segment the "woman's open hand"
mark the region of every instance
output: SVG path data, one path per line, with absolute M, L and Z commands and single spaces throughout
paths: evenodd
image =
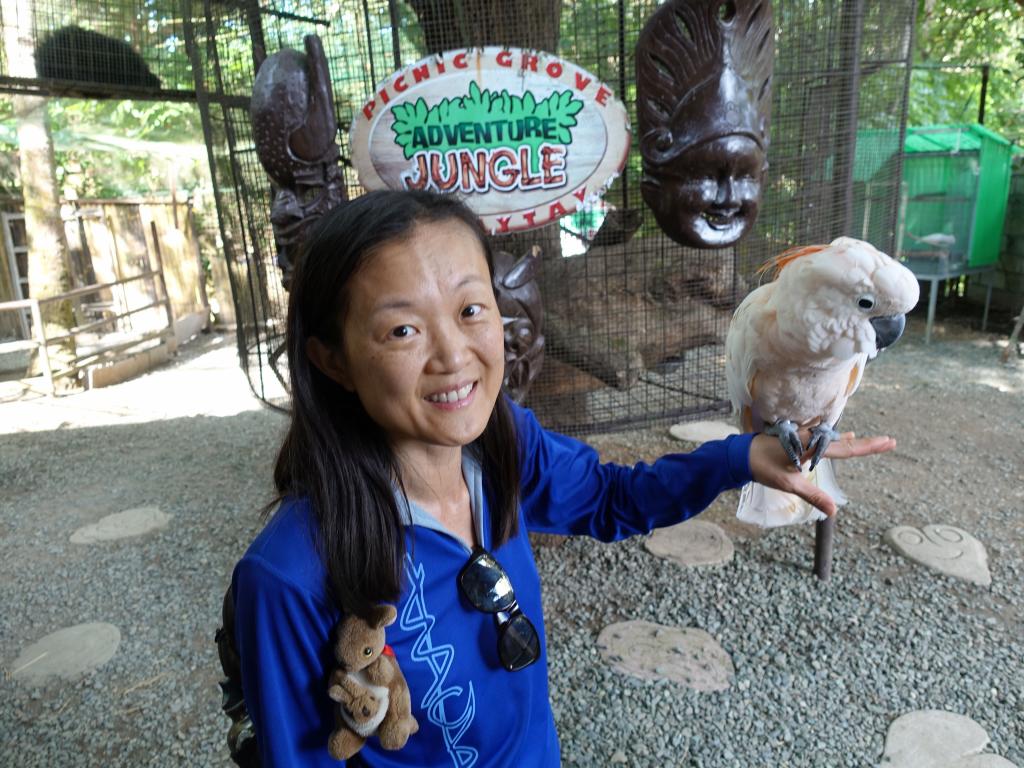
M 749 461 L 753 480 L 765 486 L 797 495 L 830 517 L 836 513 L 836 504 L 831 497 L 801 474 L 787 456 L 778 439 L 770 435 L 758 434 L 753 439 L 750 450 Z M 880 454 L 893 450 L 897 446 L 894 438 L 883 436 L 857 438 L 853 432 L 840 434 L 840 439 L 831 443 L 824 455 L 829 458 L 842 459 Z M 807 445 L 810 438 L 810 431 L 802 428 L 800 435 L 802 445 Z M 812 453 L 806 452 L 801 458 L 801 463 L 810 459 Z

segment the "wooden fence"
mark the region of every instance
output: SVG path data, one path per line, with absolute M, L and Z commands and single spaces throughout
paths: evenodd
M 55 393 L 55 379 L 77 374 L 87 367 L 114 360 L 121 354 L 134 352 L 154 343 L 165 343 L 173 350 L 175 344 L 174 319 L 161 265 L 158 260 L 155 269 L 119 281 L 89 285 L 56 295 L 37 299 L 32 298 L 0 303 L 0 315 L 28 311 L 30 315 L 30 338 L 11 342 L 0 342 L 0 352 L 32 351 L 39 355 L 40 368 L 49 393 Z M 41 305 L 62 301 L 71 301 L 76 322 L 74 327 L 59 335 L 47 337 L 42 319 Z M 146 284 L 156 298 L 149 302 L 145 292 L 133 290 L 146 303 L 135 307 L 126 306 L 123 302 L 116 302 L 117 309 L 96 299 L 106 293 L 124 297 L 129 286 L 134 289 L 140 284 Z M 70 339 L 74 340 L 75 356 L 63 366 L 55 369 L 49 353 L 49 346 Z M 151 313 L 155 310 L 163 320 L 155 322 Z
M 0 345 L 0 351 L 37 350 L 44 353 L 50 344 L 72 335 L 79 351 L 70 369 L 51 372 L 55 378 L 129 353 L 155 339 L 167 339 L 173 349 L 176 336 L 183 338 L 207 324 L 210 312 L 204 272 L 191 202 L 171 199 L 124 199 L 116 200 L 77 200 L 63 203 L 62 210 L 69 251 L 67 267 L 72 289 L 56 297 L 34 297 L 27 279 L 28 253 L 23 215 L 11 204 L 0 200 L 3 224 L 0 240 L 0 310 Z M 46 339 L 32 314 L 40 304 L 67 299 L 72 301 L 76 326 L 62 336 Z M 41 354 L 39 369 L 47 369 L 46 354 Z M 231 308 L 231 301 L 221 299 L 220 306 Z M 225 280 L 222 291 L 229 291 Z
M 162 262 L 172 314 L 179 319 L 198 314 L 207 315 L 210 309 L 206 293 L 206 279 L 201 260 L 191 204 L 187 201 L 142 198 L 113 200 L 80 200 L 64 202 L 62 209 L 69 249 L 68 269 L 73 290 L 98 285 L 112 285 L 100 290 L 98 301 L 119 312 L 140 304 L 144 298 L 155 299 L 155 288 L 145 281 L 123 282 L 152 270 L 157 261 Z M 5 252 L 4 238 L 0 238 L 0 302 L 27 299 L 13 282 L 10 254 Z M 0 339 L 27 339 L 27 317 L 0 316 Z M 20 247 L 17 239 L 6 238 L 9 246 Z M 16 218 L 21 215 L 15 211 L 7 215 Z M 22 256 L 21 267 L 26 267 Z

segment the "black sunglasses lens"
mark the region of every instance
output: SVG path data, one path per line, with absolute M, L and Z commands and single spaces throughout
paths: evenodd
M 496 560 L 487 553 L 480 553 L 465 567 L 460 575 L 460 585 L 465 595 L 477 610 L 492 613 L 506 610 L 515 602 L 514 593 L 510 581 Z
M 477 610 L 494 614 L 498 627 L 498 652 L 501 663 L 509 671 L 516 671 L 524 668 L 540 659 L 540 642 L 536 629 L 518 607 L 510 580 L 495 558 L 481 548 L 477 548 L 458 576 L 458 585 L 463 594 Z
M 517 671 L 539 660 L 539 638 L 533 624 L 521 613 L 516 613 L 505 623 L 501 625 L 499 633 L 499 657 L 504 667 L 510 671 Z

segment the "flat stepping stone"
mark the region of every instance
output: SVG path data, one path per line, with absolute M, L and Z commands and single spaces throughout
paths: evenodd
M 734 668 L 730 657 L 711 635 L 701 629 L 668 627 L 645 621 L 629 621 L 611 625 L 603 629 L 598 637 L 597 642 L 602 657 L 617 671 L 647 680 L 667 679 L 698 691 L 717 691 L 729 689 L 734 675 Z
M 682 441 L 700 444 L 714 440 L 720 440 L 731 435 L 739 434 L 739 430 L 734 426 L 724 422 L 714 421 L 697 421 L 695 422 L 683 422 L 672 426 L 669 430 L 672 437 Z
M 734 555 L 734 545 L 721 527 L 713 523 L 696 519 L 692 519 L 670 527 L 655 530 L 645 541 L 644 545 L 648 551 L 657 556 L 671 560 L 685 567 L 716 565 L 730 562 Z
M 989 735 L 977 722 L 966 716 L 939 710 L 921 710 L 902 715 L 892 722 L 887 735 L 881 764 L 883 768 L 1017 768 L 1013 763 L 997 755 L 981 752 L 989 743 Z
M 71 543 L 86 544 L 139 536 L 166 527 L 171 517 L 156 507 L 139 507 L 106 516 L 94 523 L 81 527 L 70 536 Z
M 984 545 L 967 532 L 949 525 L 926 525 L 920 529 L 909 526 L 896 526 L 885 532 L 884 539 L 896 552 L 908 559 L 945 574 L 983 586 L 991 585 L 991 576 L 988 568 L 987 555 Z
M 46 636 L 24 649 L 10 667 L 12 678 L 31 684 L 38 684 L 51 677 L 69 680 L 76 678 L 106 663 L 115 653 L 119 645 L 121 636 L 117 627 L 108 623 L 95 622 L 81 624 L 59 630 Z

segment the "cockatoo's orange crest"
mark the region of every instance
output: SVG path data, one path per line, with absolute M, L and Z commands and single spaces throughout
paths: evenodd
M 759 277 L 771 271 L 770 279 L 775 280 L 779 275 L 784 267 L 796 259 L 821 251 L 829 247 L 828 245 L 811 245 L 791 248 L 767 261 L 759 267 L 756 273 Z

